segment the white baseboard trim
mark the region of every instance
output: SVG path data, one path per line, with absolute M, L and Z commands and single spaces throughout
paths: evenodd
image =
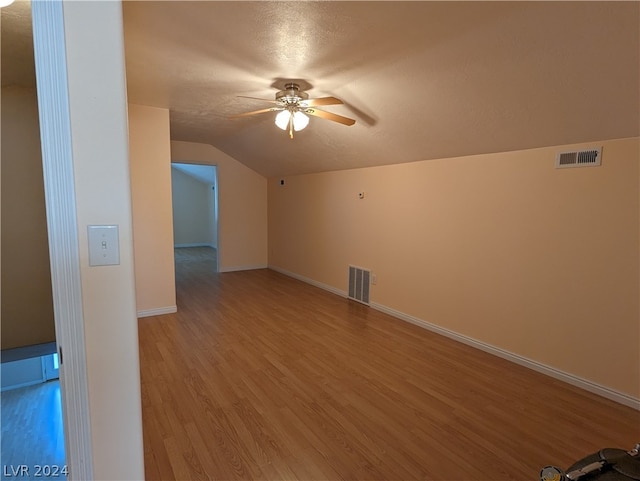
M 45 371 L 44 362 L 42 356 L 39 356 L 31 358 L 18 360 L 13 362 L 3 359 L 4 362 L 0 365 L 0 378 L 2 382 L 1 392 L 41 384 L 47 381 Z
M 491 354 L 549 376 L 632 408 L 640 411 L 640 399 L 560 370 L 483 342 L 436 325 L 378 303 L 370 303 L 372 308 L 396 318 L 410 323 Z M 275 266 L 268 267 L 275 271 L 346 298 L 348 296 L 347 292 L 288 271 Z
M 269 267 L 265 264 L 258 264 L 260 265 L 239 266 L 225 267 L 221 267 L 219 271 L 219 272 L 223 273 L 228 272 L 233 272 L 249 270 L 265 269 Z
M 174 244 L 174 248 L 178 248 L 197 247 L 205 247 L 216 248 L 216 246 L 212 244 L 208 243 L 184 243 L 180 244 Z
M 145 310 L 137 311 L 137 318 L 149 317 L 173 313 L 177 313 L 177 306 L 173 305 L 175 306 L 170 306 L 159 308 Z
M 44 384 L 42 383 L 47 382 L 43 379 L 39 379 L 41 380 L 35 380 L 18 384 L 14 385 L 5 386 L 0 389 L 0 392 L 3 392 L 12 390 L 25 387 L 31 386 L 39 384 Z
M 344 298 L 348 297 L 348 291 L 343 291 L 331 286 L 308 278 L 275 266 L 270 265 L 268 268 L 275 271 L 287 276 L 301 281 L 314 286 L 330 292 Z
M 575 386 L 640 411 L 640 400 L 628 395 L 585 379 L 519 355 L 444 328 L 377 303 L 371 303 L 371 307 L 385 313 L 433 332 L 507 360 Z

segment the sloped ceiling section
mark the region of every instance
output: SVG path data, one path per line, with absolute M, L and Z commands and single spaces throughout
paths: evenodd
M 26 0 L 17 0 L 12 5 L 0 9 L 1 83 L 3 87 L 14 86 L 36 88 L 35 67 L 33 45 L 30 2 Z
M 129 100 L 134 103 L 170 109 L 172 139 L 209 143 L 267 177 L 468 155 L 634 136 L 639 135 L 640 2 L 348 2 L 124 1 L 123 6 Z M 324 109 L 356 119 L 356 125 L 349 127 L 316 118 L 292 140 L 273 124 L 275 113 L 230 120 L 228 115 L 269 107 L 269 103 L 237 97 L 241 95 L 271 99 L 287 80 L 298 80 L 312 97 L 336 96 L 346 103 Z M 5 54 L 18 61 L 17 47 L 5 33 L 5 8 L 2 17 L 3 86 L 6 69 Z
M 172 163 L 172 168 L 182 172 L 203 183 L 209 185 L 216 185 L 216 170 L 215 166 L 179 163 Z
M 130 99 L 135 102 L 170 108 L 173 139 L 210 143 L 265 176 L 296 174 L 519 149 L 638 135 L 639 3 L 633 2 L 136 2 L 126 2 L 124 9 Z M 301 79 L 312 97 L 334 95 L 346 103 L 325 109 L 358 120 L 351 128 L 316 118 L 292 140 L 273 125 L 273 113 L 230 121 L 227 115 L 264 108 L 270 104 L 236 97 L 242 95 L 271 99 L 286 79 Z

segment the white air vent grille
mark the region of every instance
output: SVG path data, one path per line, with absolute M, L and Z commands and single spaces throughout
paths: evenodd
M 370 303 L 370 286 L 371 274 L 369 270 L 349 265 L 349 284 L 348 297 L 364 304 L 369 305 Z
M 602 147 L 593 149 L 580 151 L 560 152 L 557 154 L 555 168 L 570 168 L 592 166 L 600 166 L 601 164 Z

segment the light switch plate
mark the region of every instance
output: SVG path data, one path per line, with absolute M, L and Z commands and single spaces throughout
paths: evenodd
M 117 225 L 88 225 L 88 232 L 89 254 L 89 266 L 115 265 L 119 265 L 119 238 Z

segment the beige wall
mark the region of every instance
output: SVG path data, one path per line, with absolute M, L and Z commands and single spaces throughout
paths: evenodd
M 7 349 L 55 341 L 55 332 L 47 233 L 37 100 L 35 88 L 2 87 L 2 109 L 1 155 L 2 159 L 1 212 L 2 277 L 1 310 L 1 348 Z
M 281 187 L 277 179 L 269 179 L 269 265 L 343 291 L 347 290 L 347 264 L 370 268 L 377 277 L 377 285 L 372 286 L 371 301 L 628 395 L 640 399 L 639 252 L 639 149 L 638 138 L 585 145 L 604 145 L 602 167 L 554 170 L 556 147 L 291 177 Z M 364 200 L 358 198 L 359 191 L 367 192 Z
M 267 267 L 267 182 L 265 178 L 214 147 L 207 144 L 171 141 L 171 157 L 173 162 L 181 162 L 217 165 L 218 199 L 218 254 L 220 271 Z
M 135 264 L 137 313 L 141 316 L 175 311 L 176 306 L 172 227 L 173 223 L 172 212 L 169 110 L 129 104 L 129 140 Z
M 173 219 L 173 239 L 175 245 L 195 244 L 215 246 L 212 234 L 212 220 L 213 202 L 211 202 L 211 194 L 212 190 L 210 186 L 177 169 L 171 168 Z
M 131 480 L 144 478 L 140 379 L 134 272 L 132 214 L 126 103 L 126 90 L 121 2 L 64 2 L 63 6 L 74 172 L 84 330 L 94 476 L 95 480 Z M 87 225 L 114 224 L 119 226 L 120 265 L 91 267 L 88 260 Z

